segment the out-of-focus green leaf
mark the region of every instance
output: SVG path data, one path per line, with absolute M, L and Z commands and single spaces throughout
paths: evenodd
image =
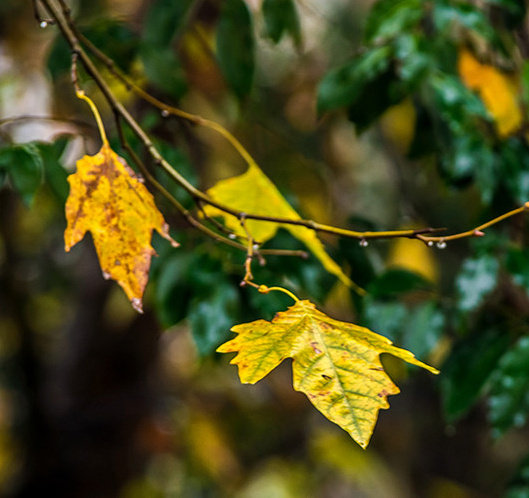
M 69 187 L 67 179 L 68 174 L 62 165 L 60 159 L 65 149 L 69 139 L 68 137 L 62 137 L 51 143 L 39 143 L 38 148 L 43 161 L 45 180 L 53 193 L 61 204 L 65 204 L 69 191 Z
M 450 129 L 457 134 L 465 134 L 470 119 L 480 118 L 490 122 L 490 117 L 482 101 L 455 76 L 441 73 L 437 73 L 430 81 L 431 87 L 434 97 L 437 110 L 441 115 Z
M 189 269 L 194 257 L 192 253 L 181 251 L 172 251 L 170 255 L 164 259 L 162 264 L 157 261 L 159 265 L 155 281 L 155 304 L 158 315 L 164 327 L 169 327 L 179 322 L 186 317 L 193 290 L 191 275 L 189 275 Z
M 181 27 L 187 12 L 192 3 L 192 0 L 156 0 L 150 3 L 149 9 L 144 22 L 143 29 L 142 39 L 145 44 L 158 47 L 166 47 L 170 45 L 175 35 Z
M 515 283 L 524 289 L 529 293 L 529 254 L 527 250 L 512 248 L 507 252 L 506 266 Z
M 182 175 L 193 185 L 197 187 L 198 181 L 196 171 L 187 156 L 178 148 L 173 145 L 163 141 L 154 140 L 155 145 L 165 159 Z M 174 182 L 164 170 L 158 168 L 155 172 L 156 179 L 182 204 L 186 207 L 191 207 L 192 201 L 187 192 Z
M 174 1 L 168 0 L 158 0 L 150 6 L 143 29 L 140 55 L 143 63 L 146 75 L 150 82 L 162 91 L 175 98 L 179 98 L 185 93 L 187 86 L 184 73 L 175 50 L 172 46 L 172 41 L 184 21 L 187 11 L 191 4 L 191 0 Z
M 29 143 L 6 147 L 0 150 L 0 169 L 7 171 L 10 180 L 14 188 L 18 191 L 26 205 L 30 205 L 37 190 L 42 183 L 43 177 L 43 161 L 36 143 L 29 142 Z
M 505 496 L 505 498 L 527 498 L 529 495 L 529 455 L 527 455 L 520 463 L 517 470 L 515 474 L 509 483 Z
M 173 49 L 169 47 L 159 47 L 148 45 L 142 45 L 141 55 L 144 66 L 146 76 L 150 82 L 164 92 L 176 98 L 180 98 L 185 93 L 187 86 L 184 73 Z
M 483 10 L 469 3 L 463 2 L 444 3 L 440 2 L 435 2 L 433 9 L 432 19 L 437 30 L 444 31 L 451 28 L 456 24 L 474 31 L 489 41 L 496 41 L 496 34 Z
M 103 47 L 106 55 L 113 59 L 117 66 L 127 72 L 135 59 L 140 45 L 138 37 L 134 33 L 127 24 L 115 19 L 104 18 L 104 19 L 99 18 L 88 26 L 80 26 L 81 32 L 93 43 L 98 47 Z M 64 74 L 69 74 L 71 66 L 71 49 L 62 36 L 57 38 L 48 57 L 48 67 L 54 79 Z
M 529 199 L 529 149 L 525 142 L 520 139 L 512 136 L 501 144 L 500 155 L 501 166 L 503 173 L 502 178 L 515 201 L 522 204 Z
M 299 46 L 301 42 L 301 35 L 299 19 L 296 8 L 293 0 L 264 0 L 262 7 L 265 22 L 266 32 L 266 36 L 270 38 L 274 43 L 278 43 L 286 32 L 290 34 L 296 45 Z
M 410 33 L 404 33 L 396 39 L 394 43 L 395 49 L 395 57 L 399 62 L 397 71 L 400 79 L 414 88 L 420 82 L 427 72 L 435 63 L 433 57 L 427 52 L 426 41 L 423 37 Z
M 248 94 L 252 87 L 255 63 L 254 58 L 254 41 L 252 17 L 247 5 L 243 0 L 226 0 L 222 3 L 221 14 L 217 29 L 217 58 L 221 71 L 229 86 L 238 97 L 242 98 Z
M 474 310 L 483 303 L 488 294 L 492 292 L 496 286 L 499 266 L 497 259 L 490 255 L 484 255 L 479 257 L 473 257 L 466 260 L 456 280 L 456 289 L 458 301 L 458 307 L 461 312 L 468 312 Z
M 377 301 L 369 297 L 365 299 L 364 310 L 364 321 L 363 325 L 370 329 L 387 337 L 393 341 L 398 341 L 401 332 L 407 315 L 408 311 L 405 305 L 399 302 L 385 302 Z
M 432 284 L 420 275 L 403 269 L 390 269 L 380 276 L 369 285 L 368 290 L 373 297 L 378 298 L 393 297 L 408 292 L 418 290 L 426 290 L 431 289 Z
M 496 158 L 494 152 L 483 139 L 483 138 L 470 131 L 468 132 L 458 132 L 452 136 L 441 158 L 441 172 L 445 179 L 452 184 L 458 186 L 465 186 L 473 179 L 480 190 L 483 202 L 487 204 L 491 202 L 497 185 L 496 164 Z
M 490 378 L 502 354 L 506 351 L 509 341 L 507 334 L 501 331 L 493 330 L 480 330 L 455 346 L 448 359 L 442 366 L 443 375 L 440 382 L 444 412 L 449 421 L 454 421 L 464 415 L 472 406 L 482 393 L 487 382 Z
M 211 292 L 206 295 L 199 296 L 193 299 L 189 308 L 188 318 L 191 326 L 192 334 L 199 353 L 202 356 L 210 354 L 222 343 L 228 339 L 230 329 L 234 324 L 239 305 L 239 298 L 234 286 L 228 282 L 221 280 L 214 283 L 210 288 Z
M 419 357 L 426 358 L 428 354 L 432 351 L 437 344 L 443 332 L 445 324 L 445 317 L 434 301 L 427 301 L 416 306 L 411 313 L 408 314 L 400 343 L 404 347 L 413 351 Z
M 420 0 L 380 0 L 374 4 L 367 19 L 364 38 L 367 43 L 371 42 L 377 39 L 386 39 L 400 34 L 410 29 L 417 24 L 424 15 L 423 11 L 424 3 Z
M 374 300 L 370 297 L 366 299 L 364 313 L 365 326 L 376 331 L 407 348 L 412 349 L 425 358 L 436 345 L 443 331 L 445 321 L 444 316 L 433 301 L 427 301 L 412 307 L 407 306 L 400 302 L 396 301 L 387 302 Z
M 342 107 L 347 107 L 360 98 L 365 91 L 367 86 L 372 84 L 378 77 L 387 72 L 390 66 L 392 51 L 391 47 L 385 46 L 375 48 L 342 66 L 327 73 L 319 85 L 318 90 L 317 102 L 318 112 L 320 113 Z
M 489 402 L 489 414 L 494 436 L 499 436 L 511 428 L 523 426 L 526 422 L 529 411 L 529 337 L 522 337 L 514 346 L 501 357 L 497 369 L 494 374 Z

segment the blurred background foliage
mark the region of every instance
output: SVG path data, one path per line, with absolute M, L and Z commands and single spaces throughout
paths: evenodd
M 254 268 L 256 282 L 284 285 L 337 318 L 369 326 L 443 371 L 436 380 L 387 357 L 385 364 L 403 391 L 380 416 L 369 450 L 363 451 L 292 389 L 288 363 L 255 386 L 239 385 L 235 369 L 213 352 L 228 337 L 231 324 L 272 316 L 290 304 L 288 297 L 239 288 L 244 256 L 197 234 L 161 198 L 157 200 L 182 248 L 175 251 L 158 238 L 144 314 L 137 316 L 118 287 L 103 280 L 89 241 L 64 254 L 62 238 L 67 181 L 77 158 L 98 148 L 98 137 L 87 107 L 75 99 L 69 78 L 70 51 L 53 26 L 40 29 L 29 1 L 1 0 L 0 19 L 0 493 L 5 496 L 108 497 L 423 497 L 529 497 L 529 263 L 527 218 L 520 216 L 488 230 L 486 236 L 433 248 L 409 239 L 374 242 L 363 248 L 355 240 L 326 238 L 329 252 L 368 294 L 362 298 L 348 291 L 315 260 L 269 257 L 266 266 Z M 526 113 L 529 102 L 529 34 L 525 3 L 521 0 L 246 0 L 79 0 L 71 3 L 80 30 L 142 86 L 161 99 L 223 124 L 239 138 L 288 199 L 306 218 L 362 230 L 433 226 L 464 231 L 529 200 L 529 151 Z M 101 67 L 116 94 L 138 118 L 166 159 L 194 184 L 204 189 L 245 169 L 240 157 L 220 137 L 175 118 L 167 119 L 125 90 Z M 82 84 L 106 115 L 107 129 L 115 136 L 111 114 L 93 83 L 85 77 Z M 302 246 L 282 230 L 267 246 L 296 249 Z M 159 179 L 189 208 L 192 200 L 161 173 Z M 131 135 L 135 150 L 147 161 L 147 156 Z

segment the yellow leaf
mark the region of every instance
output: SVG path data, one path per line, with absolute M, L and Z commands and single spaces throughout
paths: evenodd
M 246 172 L 241 175 L 223 180 L 219 182 L 207 192 L 211 198 L 236 210 L 257 215 L 285 218 L 296 220 L 302 219 L 297 212 L 291 207 L 276 187 L 266 176 L 256 164 L 251 164 Z M 292 235 L 302 241 L 319 260 L 326 270 L 338 277 L 343 283 L 349 286 L 354 286 L 350 279 L 345 275 L 337 263 L 327 254 L 323 245 L 314 232 L 306 227 L 253 220 L 246 220 L 246 227 L 253 238 L 261 244 L 272 238 L 280 227 L 287 229 Z M 238 219 L 211 206 L 206 206 L 205 211 L 208 216 L 222 216 L 227 227 L 237 235 L 245 236 L 245 232 L 242 228 Z
M 114 279 L 121 285 L 134 308 L 141 312 L 143 292 L 147 283 L 151 257 L 155 252 L 151 245 L 152 230 L 155 229 L 174 245 L 178 245 L 170 236 L 163 217 L 156 207 L 152 196 L 143 184 L 135 176 L 122 157 L 119 157 L 105 141 L 100 151 L 95 156 L 85 156 L 77 162 L 77 172 L 69 176 L 70 193 L 66 203 L 66 216 L 68 224 L 64 234 L 66 251 L 68 251 L 90 231 L 92 235 L 104 277 Z
M 238 365 L 241 382 L 254 384 L 265 376 L 286 358 L 293 358 L 293 388 L 305 393 L 316 408 L 322 412 L 327 418 L 346 430 L 361 447 L 366 448 L 373 431 L 379 409 L 389 408 L 387 397 L 400 391 L 384 371 L 379 358 L 380 353 L 389 353 L 408 362 L 422 367 L 434 373 L 439 373 L 436 369 L 417 360 L 411 352 L 393 346 L 390 340 L 367 329 L 353 324 L 334 320 L 316 309 L 311 302 L 305 300 L 297 302 L 285 312 L 278 313 L 271 322 L 260 320 L 231 327 L 239 336 L 218 347 L 217 352 L 237 352 L 231 363 Z
M 494 119 L 498 133 L 501 137 L 505 137 L 517 131 L 522 123 L 522 116 L 517 99 L 517 86 L 514 80 L 491 65 L 481 64 L 470 51 L 464 49 L 459 53 L 458 68 L 461 78 L 467 87 L 478 92 L 485 106 Z

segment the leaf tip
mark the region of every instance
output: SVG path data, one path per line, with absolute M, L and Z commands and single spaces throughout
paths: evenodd
M 131 299 L 131 304 L 132 306 L 138 313 L 143 314 L 143 306 L 141 298 L 135 297 Z

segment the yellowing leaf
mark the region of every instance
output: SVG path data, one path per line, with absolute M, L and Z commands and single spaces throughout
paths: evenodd
M 297 220 L 301 219 L 297 212 L 292 208 L 279 191 L 256 164 L 252 164 L 245 173 L 219 182 L 207 192 L 210 197 L 215 200 L 242 212 L 265 216 L 270 216 Z M 325 250 L 323 245 L 314 232 L 306 227 L 253 220 L 246 220 L 246 227 L 253 238 L 258 242 L 263 243 L 272 238 L 280 227 L 287 229 L 292 235 L 302 241 L 320 261 L 326 270 L 338 277 L 342 282 L 349 286 L 354 285 L 351 281 L 343 272 L 337 263 L 332 260 Z M 223 216 L 227 227 L 236 234 L 244 237 L 245 233 L 237 218 L 227 214 L 211 206 L 206 206 L 205 211 L 208 216 Z
M 150 263 L 154 250 L 151 245 L 152 230 L 155 229 L 174 245 L 178 245 L 170 236 L 163 217 L 156 207 L 152 196 L 127 165 L 105 142 L 99 152 L 93 156 L 85 156 L 77 162 L 77 172 L 69 176 L 70 193 L 66 203 L 66 216 L 68 224 L 64 234 L 66 251 L 68 251 L 90 231 L 92 235 L 104 277 L 116 280 L 124 290 L 134 308 L 141 312 L 143 292 L 147 283 Z
M 237 352 L 231 363 L 238 365 L 241 382 L 253 384 L 261 379 L 288 357 L 293 358 L 293 388 L 305 393 L 318 410 L 349 433 L 360 446 L 366 447 L 373 431 L 379 409 L 389 408 L 386 396 L 396 394 L 400 391 L 384 371 L 379 359 L 380 353 L 389 353 L 408 362 L 422 367 L 434 373 L 439 373 L 436 369 L 417 360 L 411 352 L 393 346 L 390 340 L 360 326 L 335 320 L 317 310 L 311 302 L 305 300 L 297 302 L 285 312 L 278 313 L 271 322 L 260 320 L 234 326 L 231 330 L 237 333 L 237 337 L 220 346 L 217 351 L 226 353 Z
M 522 123 L 522 116 L 517 99 L 517 88 L 513 79 L 502 73 L 493 66 L 480 63 L 469 50 L 462 50 L 459 55 L 458 68 L 461 78 L 467 87 L 478 92 L 486 107 L 494 119 L 498 133 L 501 137 L 505 137 L 517 131 Z

